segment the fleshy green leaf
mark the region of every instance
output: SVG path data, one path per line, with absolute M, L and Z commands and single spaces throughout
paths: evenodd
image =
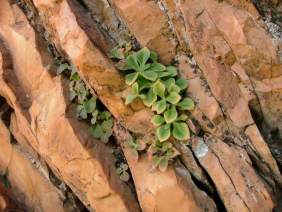
M 156 52 L 152 51 L 150 53 L 150 58 L 153 62 L 157 62 L 158 57 Z
M 175 84 L 171 84 L 168 89 L 169 92 L 174 92 L 179 93 L 181 89 L 180 88 L 180 87 Z
M 137 72 L 132 73 L 128 74 L 125 76 L 126 82 L 127 85 L 131 85 L 135 82 L 138 77 L 139 73 Z
M 154 155 L 153 160 L 154 168 L 157 168 L 162 158 L 160 155 L 160 157 L 156 155 Z
M 64 64 L 60 64 L 60 65 L 57 69 L 57 75 L 58 75 L 65 71 L 66 70 L 71 69 L 69 68 L 70 66 L 66 63 L 62 63 Z
M 159 127 L 158 126 L 156 133 L 158 138 L 160 142 L 164 142 L 164 141 L 168 140 L 171 134 L 170 128 L 170 124 L 165 124 L 167 125 L 163 125 Z
M 170 123 L 174 122 L 177 118 L 178 114 L 175 106 L 172 106 L 171 108 L 164 113 L 164 116 L 166 123 Z
M 115 63 L 115 67 L 119 70 L 124 71 L 132 69 L 133 68 L 130 68 L 125 60 L 124 59 L 122 60 L 118 61 L 120 62 Z
M 167 151 L 172 148 L 172 143 L 168 142 L 164 142 L 163 144 L 162 142 L 162 146 L 161 149 L 163 152 Z
M 162 158 L 159 163 L 158 166 L 160 170 L 160 171 L 165 172 L 168 166 L 168 160 L 166 158 Z
M 156 115 L 152 118 L 152 122 L 156 127 L 157 125 L 157 127 L 161 125 L 165 122 L 164 118 L 160 115 Z
M 110 58 L 120 59 L 124 59 L 124 56 L 123 49 L 118 47 L 116 47 L 112 49 L 109 54 Z
M 186 97 L 188 98 L 185 98 L 180 102 L 176 105 L 178 106 L 180 110 L 193 110 L 195 106 L 194 101 L 190 98 Z
M 176 122 L 174 123 L 173 124 L 173 132 L 172 132 L 175 139 L 183 141 L 184 140 L 188 140 L 190 137 L 190 132 L 188 127 L 186 123 L 182 122 Z
M 127 164 L 123 163 L 119 166 L 123 169 L 121 170 L 125 171 L 129 169 L 127 168 L 129 168 Z
M 152 71 L 143 71 L 139 73 L 145 78 L 151 81 L 155 81 L 156 80 L 158 76 L 157 73 L 156 73 Z
M 96 123 L 97 119 L 97 117 L 99 112 L 96 108 L 95 112 L 94 110 L 91 115 L 92 115 L 91 120 L 91 124 L 95 125 L 94 124 Z
M 93 97 L 91 98 L 90 99 L 86 101 L 85 105 L 85 109 L 87 113 L 91 113 L 95 110 L 96 106 L 96 98 Z
M 116 170 L 118 175 L 122 174 L 123 170 L 121 167 L 118 167 Z
M 100 139 L 103 143 L 107 143 L 108 142 L 110 137 L 112 134 L 112 130 L 111 130 L 104 132 L 100 138 Z
M 71 74 L 70 79 L 70 80 L 75 81 L 76 81 L 80 80 L 79 74 L 76 72 L 75 72 Z
M 181 97 L 178 93 L 174 92 L 171 92 L 166 98 L 166 100 L 172 104 L 176 104 L 180 101 Z
M 187 115 L 183 114 L 181 114 L 177 119 L 177 121 L 186 121 L 188 117 Z
M 158 72 L 158 77 L 161 78 L 171 76 L 171 73 L 167 71 L 162 71 L 164 72 Z
M 154 106 L 153 104 L 152 110 L 157 112 L 157 114 L 161 114 L 162 113 L 166 110 L 167 106 L 167 104 L 165 100 L 161 100 L 159 101 L 154 103 Z
M 165 90 L 165 86 L 159 79 L 155 84 L 154 82 L 153 89 L 153 90 L 156 95 L 161 97 L 164 98 Z
M 129 55 L 126 60 L 128 67 L 137 71 L 139 71 L 140 68 L 138 63 L 137 60 L 136 55 Z
M 87 112 L 84 106 L 85 105 L 78 105 L 77 108 L 77 112 L 79 117 L 83 119 L 86 119 L 87 117 Z
M 143 89 L 147 88 L 150 88 L 151 84 L 151 81 L 148 80 L 142 77 L 139 77 L 138 79 L 139 91 L 140 93 Z
M 172 77 L 176 76 L 177 75 L 177 71 L 176 67 L 172 66 L 168 66 L 166 70 L 170 73 Z
M 147 94 L 146 95 L 144 100 L 143 98 L 143 102 L 147 107 L 151 107 L 153 103 L 157 100 L 157 96 L 153 91 L 151 88 Z
M 100 113 L 100 119 L 102 120 L 106 120 L 110 118 L 111 118 L 111 113 L 107 111 L 104 111 Z
M 91 132 L 92 136 L 98 139 L 99 138 L 104 134 L 104 132 L 101 126 L 99 125 L 95 125 L 91 127 Z
M 178 79 L 176 82 L 176 83 L 181 90 L 182 90 L 186 89 L 188 84 L 187 81 L 188 80 L 182 79 Z
M 142 139 L 138 139 L 136 142 L 136 146 L 137 144 L 136 149 L 136 150 L 141 151 L 145 149 L 146 149 L 147 146 L 146 142 Z
M 165 66 L 159 63 L 155 63 L 151 64 L 151 65 L 148 70 L 148 71 L 161 72 L 165 70 L 167 68 Z
M 125 182 L 127 182 L 130 178 L 129 174 L 125 171 L 120 174 L 120 179 Z
M 127 105 L 133 102 L 137 97 L 137 95 L 133 95 L 129 94 L 130 95 L 127 95 L 125 103 Z
M 141 68 L 145 68 L 144 67 L 145 65 L 150 56 L 150 52 L 147 47 L 145 47 L 143 48 L 136 53 L 136 58 Z M 143 72 L 144 69 L 142 69 Z
M 101 125 L 101 126 L 104 131 L 108 131 L 112 128 L 113 124 L 113 123 L 112 119 L 108 119 L 108 120 L 103 121 Z
M 166 80 L 165 79 L 164 83 L 166 87 L 167 88 L 168 88 L 173 84 L 175 84 L 175 79 L 174 78 L 170 78 Z
M 132 86 L 132 95 L 136 95 L 136 97 L 139 93 L 139 87 L 138 83 L 135 82 Z

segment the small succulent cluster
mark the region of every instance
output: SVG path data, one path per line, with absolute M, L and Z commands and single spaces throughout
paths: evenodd
M 77 104 L 76 113 L 78 119 L 82 120 L 86 120 L 91 126 L 90 130 L 92 135 L 96 138 L 100 140 L 105 143 L 107 143 L 109 139 L 113 132 L 112 127 L 113 129 L 113 120 L 111 115 L 106 109 L 105 111 L 100 103 L 100 106 L 96 96 L 90 93 L 90 91 L 85 84 L 80 78 L 77 72 L 75 67 L 70 65 L 67 63 L 61 63 L 57 70 L 57 74 L 60 74 L 66 71 L 70 73 L 69 94 L 70 100 Z
M 123 163 L 121 163 L 117 169 L 116 168 L 117 173 L 119 176 L 121 180 L 126 182 L 129 181 L 130 177 L 129 173 L 128 172 L 129 168 L 127 164 Z
M 184 79 L 178 78 L 178 72 L 176 67 L 172 66 L 165 66 L 158 62 L 157 53 L 150 51 L 145 47 L 136 52 L 131 50 L 131 45 L 127 43 L 122 43 L 110 52 L 110 57 L 118 60 L 116 66 L 119 70 L 124 71 L 125 75 L 126 84 L 131 86 L 131 91 L 127 96 L 125 100 L 125 104 L 130 104 L 137 99 L 141 99 L 146 107 L 150 107 L 155 113 L 152 122 L 156 127 L 156 141 L 150 143 L 149 152 L 151 152 L 154 163 L 157 166 L 162 170 L 166 169 L 168 162 L 175 154 L 172 145 L 169 141 L 173 139 L 181 141 L 187 141 L 190 137 L 190 132 L 186 121 L 188 118 L 184 111 L 189 111 L 194 109 L 194 103 L 192 99 L 188 97 L 183 97 L 184 92 L 187 87 L 187 81 Z M 138 156 L 138 151 L 144 150 L 147 146 L 137 141 L 132 141 L 134 140 L 128 142 L 132 149 L 134 154 Z

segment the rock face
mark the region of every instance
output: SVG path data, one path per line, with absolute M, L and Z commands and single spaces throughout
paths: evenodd
M 10 120 L 10 131 L 0 122 L 0 165 L 1 173 L 8 165 L 14 196 L 24 197 L 15 200 L 37 211 L 59 211 L 67 211 L 59 190 L 50 182 L 47 174 L 33 167 L 30 157 L 38 156 L 61 181 L 65 183 L 90 211 L 107 212 L 142 211 L 146 212 L 195 211 L 280 211 L 282 178 L 277 162 L 282 164 L 282 149 L 278 139 L 282 134 L 282 42 L 269 28 L 269 22 L 262 22 L 259 11 L 268 4 L 268 11 L 274 11 L 271 17 L 279 17 L 281 5 L 276 1 L 255 1 L 256 8 L 251 1 L 233 0 L 185 0 L 181 1 L 167 0 L 156 1 L 136 0 L 80 0 L 21 0 L 21 10 L 16 4 L 5 1 L 0 1 L 0 96 L 4 97 L 13 110 Z M 109 50 L 123 40 L 133 42 L 136 47 L 146 46 L 159 54 L 161 62 L 178 66 L 180 76 L 188 80 L 187 94 L 196 101 L 196 108 L 190 115 L 193 134 L 188 144 L 174 143 L 175 148 L 179 151 L 179 156 L 166 172 L 155 171 L 143 153 L 137 162 L 125 142 L 133 133 L 141 138 L 155 131 L 151 121 L 153 113 L 141 104 L 124 105 L 124 98 L 128 90 L 124 77 L 115 67 L 108 55 Z M 110 144 L 104 144 L 90 135 L 87 124 L 77 120 L 72 110 L 73 106 L 68 99 L 68 79 L 54 75 L 56 67 L 47 47 L 57 48 L 59 56 L 75 65 L 81 78 L 115 118 L 114 133 Z M 122 182 L 116 172 L 116 159 L 112 153 L 113 146 L 119 146 L 129 167 L 132 179 L 129 184 Z M 0 208 L 8 204 L 6 194 L 0 197 Z M 11 131 L 18 144 L 11 144 L 9 136 Z M 29 181 L 31 175 L 37 185 L 35 189 Z M 13 152 L 13 163 L 9 162 L 9 153 Z M 279 25 L 278 18 L 273 24 Z
M 15 118 L 14 122 L 22 135 L 37 152 L 44 158 L 51 168 L 61 179 L 67 183 L 90 210 L 107 211 L 139 211 L 139 207 L 135 198 L 127 186 L 119 180 L 114 167 L 114 159 L 109 148 L 100 142 L 91 138 L 87 130 L 81 132 L 77 129 L 83 129 L 83 125 L 74 120 L 67 118 L 65 113 L 68 102 L 64 98 L 63 87 L 64 85 L 63 80 L 58 77 L 53 78 L 48 72 L 43 63 L 44 59 L 37 48 L 34 32 L 29 26 L 18 7 L 14 6 L 12 7 L 6 2 L 1 2 L 1 11 L 9 12 L 9 20 L 1 19 L 1 25 L 0 29 L 1 39 L 1 74 L 0 81 L 1 85 L 0 92 L 6 99 L 15 112 Z
M 17 202 L 21 203 L 21 209 L 25 204 L 26 210 L 41 211 L 57 211 L 59 212 L 64 211 L 63 202 L 59 195 L 59 191 L 34 167 L 26 157 L 25 152 L 22 152 L 21 148 L 17 146 L 11 144 L 11 137 L 9 132 L 2 121 L 0 121 L 0 137 L 1 143 L 0 166 L 0 172 L 5 174 L 5 170 L 8 170 L 8 178 L 11 188 L 13 189 L 14 195 L 17 199 Z
M 152 170 L 151 162 L 147 158 L 143 156 L 137 161 L 132 155 L 129 147 L 124 143 L 129 139 L 130 135 L 125 129 L 120 126 L 116 125 L 114 129 L 115 133 L 122 148 L 130 168 L 135 185 L 139 201 L 143 211 L 155 211 L 168 212 L 173 210 L 178 212 L 187 211 L 216 211 L 215 205 L 212 199 L 208 197 L 206 193 L 202 191 L 194 184 L 188 171 L 181 166 L 177 166 L 174 170 L 171 168 L 164 173 L 160 172 L 157 170 Z

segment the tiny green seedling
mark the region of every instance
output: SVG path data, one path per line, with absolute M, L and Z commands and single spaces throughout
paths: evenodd
M 177 152 L 173 147 L 173 146 L 171 142 L 160 142 L 156 140 L 156 141 L 151 144 L 148 150 L 149 158 L 152 158 L 153 164 L 155 168 L 159 168 L 162 172 L 166 171 L 167 168 L 170 160 L 171 161 L 177 154 Z
M 130 149 L 130 153 L 135 160 L 137 161 L 139 157 L 139 155 L 138 151 L 140 151 L 145 150 L 147 146 L 146 142 L 140 139 L 133 139 L 131 136 L 126 143 L 126 144 Z
M 97 97 L 91 93 L 84 82 L 80 78 L 75 66 L 69 64 L 65 62 L 59 65 L 57 73 L 59 74 L 64 73 L 68 71 L 70 72 L 69 95 L 69 100 L 77 104 L 76 111 L 76 115 L 78 119 L 87 121 L 91 126 L 90 131 L 93 136 L 94 137 L 101 140 L 102 142 L 107 143 L 113 132 L 112 128 L 113 126 L 113 120 L 111 115 L 108 111 L 104 110 L 98 109 L 97 102 Z
M 117 169 L 117 173 L 122 181 L 126 182 L 129 181 L 130 177 L 129 172 L 128 174 L 128 169 L 129 169 L 128 165 L 124 163 L 121 163 L 119 167 Z

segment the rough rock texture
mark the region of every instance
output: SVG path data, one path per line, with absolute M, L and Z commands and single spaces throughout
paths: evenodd
M 142 106 L 141 110 L 131 113 L 132 109 L 125 106 L 123 99 L 120 98 L 120 89 L 125 87 L 124 82 L 119 73 L 110 62 L 96 47 L 91 44 L 89 40 L 76 21 L 76 17 L 72 12 L 67 1 L 63 1 L 58 4 L 50 2 L 46 2 L 35 1 L 35 5 L 40 12 L 48 29 L 53 33 L 55 42 L 59 48 L 62 48 L 78 68 L 81 75 L 94 90 L 105 105 L 116 118 L 120 122 L 133 132 L 145 134 L 154 130 L 150 121 L 152 116 L 150 111 Z M 137 164 L 132 165 L 130 155 L 124 154 L 131 165 L 138 196 L 142 209 L 146 211 L 162 211 L 165 203 L 170 206 L 168 210 L 174 208 L 179 207 L 183 210 L 189 210 L 189 208 L 198 207 L 198 211 L 201 206 L 194 206 L 193 194 L 185 195 L 185 191 L 190 189 L 185 183 L 181 183 L 177 178 L 174 169 L 164 173 L 154 172 L 153 174 L 149 173 L 151 169 L 151 164 L 143 159 Z M 154 192 L 145 194 L 139 191 L 152 189 L 155 183 L 153 179 L 162 178 L 162 184 L 156 187 Z M 165 191 L 170 188 L 176 190 L 174 198 L 170 198 L 170 194 Z M 214 206 L 211 199 L 209 206 L 214 211 Z M 147 184 L 143 183 L 144 179 L 140 176 L 146 176 Z M 147 198 L 151 199 L 151 204 L 147 204 Z M 177 199 L 183 199 L 181 206 Z M 68 22 L 66 22 L 64 17 L 67 17 Z M 158 193 L 162 193 L 161 197 Z M 60 16 L 53 15 L 60 14 Z M 66 26 L 72 26 L 71 28 Z
M 167 21 L 167 17 L 162 12 L 158 5 L 154 1 L 134 0 L 130 0 L 126 1 L 122 0 L 111 0 L 112 4 L 116 9 L 127 25 L 129 29 L 140 43 L 143 46 L 147 46 L 151 49 L 156 51 L 159 55 L 162 62 L 166 63 L 170 63 L 174 57 L 176 50 L 176 43 L 174 39 L 170 36 L 172 32 L 171 32 L 169 28 L 169 24 Z
M 11 137 L 9 132 L 2 121 L 0 121 L 0 140 L 1 144 L 0 163 L 0 172 L 3 173 L 8 169 L 8 179 L 11 187 L 14 194 L 13 195 L 21 205 L 22 209 L 25 204 L 25 208 L 30 211 L 56 211 L 60 212 L 64 211 L 63 206 L 63 202 L 60 198 L 59 192 L 42 174 L 30 161 L 27 157 L 26 153 L 21 150 L 20 146 L 14 145 L 11 144 Z
M 249 103 L 257 112 L 261 109 L 265 119 L 271 126 L 280 128 L 281 122 L 280 78 L 281 72 L 281 63 L 278 58 L 275 45 L 265 30 L 257 23 L 253 16 L 242 9 L 246 7 L 247 2 L 243 5 L 238 1 L 231 1 L 237 4 L 237 8 L 227 3 L 210 0 L 200 1 L 188 0 L 176 3 L 166 0 L 166 5 L 168 9 L 168 13 L 178 36 L 182 36 L 184 27 L 188 35 L 189 43 L 181 41 L 187 41 L 186 37 L 179 37 L 181 45 L 189 45 L 194 56 L 189 58 L 182 56 L 178 58 L 181 75 L 189 80 L 190 85 L 188 91 L 198 103 L 193 115 L 204 130 L 212 134 L 209 138 L 201 141 L 197 139 L 193 143 L 193 150 L 196 156 L 213 181 L 225 206 L 229 210 L 248 210 L 255 211 L 257 206 L 264 211 L 270 211 L 273 207 L 272 197 L 265 183 L 257 174 L 252 166 L 240 167 L 237 172 L 241 171 L 238 176 L 233 174 L 234 169 L 228 169 L 223 162 L 230 157 L 228 152 L 241 152 L 233 155 L 233 159 L 228 161 L 228 166 L 232 167 L 236 164 L 244 164 L 244 162 L 240 163 L 242 155 L 250 155 L 255 162 L 263 159 L 264 163 L 260 168 L 263 174 L 273 178 L 280 186 L 282 181 L 278 167 L 269 150 L 253 121 L 249 107 Z M 256 183 L 255 190 L 250 188 L 250 180 Z M 181 14 L 183 21 L 176 20 L 174 16 Z M 255 198 L 246 200 L 244 196 L 251 195 Z M 266 80 L 269 85 L 268 89 L 258 84 L 267 85 Z M 240 193 L 238 186 L 247 193 Z M 211 155 L 216 153 L 214 163 Z M 223 178 L 231 181 L 225 184 Z M 259 191 L 268 195 L 260 196 Z M 269 94 L 272 99 L 264 98 Z M 248 157 L 244 156 L 244 160 L 249 161 Z M 278 91 L 278 96 L 272 95 Z M 226 190 L 231 193 L 227 195 Z M 253 8 L 249 3 L 249 8 Z M 259 106 L 254 104 L 259 102 Z M 262 200 L 257 202 L 257 198 Z
M 0 19 L 1 51 L 0 94 L 6 98 L 8 102 L 15 112 L 15 121 L 23 136 L 27 139 L 29 143 L 46 161 L 53 170 L 62 180 L 66 182 L 90 210 L 105 211 L 139 211 L 139 206 L 134 196 L 126 185 L 121 181 L 116 173 L 114 165 L 114 159 L 109 148 L 100 142 L 90 137 L 88 130 L 80 131 L 84 125 L 78 122 L 73 118 L 67 118 L 65 111 L 68 103 L 64 98 L 63 87 L 64 81 L 58 77 L 53 77 L 48 73 L 48 69 L 44 66 L 46 61 L 40 53 L 37 47 L 33 30 L 27 23 L 18 7 L 15 6 L 11 7 L 7 2 L 2 1 L 0 6 L 1 10 L 1 14 L 6 13 L 7 15 Z
M 189 211 L 216 211 L 215 205 L 212 199 L 204 192 L 197 187 L 192 180 L 189 172 L 184 168 L 178 165 L 174 170 L 170 167 L 167 171 L 163 173 L 157 170 L 153 170 L 151 162 L 144 156 L 140 156 L 138 162 L 132 155 L 130 149 L 125 142 L 129 139 L 130 135 L 125 129 L 118 125 L 116 125 L 114 129 L 115 133 L 122 148 L 130 168 L 135 185 L 142 211 L 147 212 L 156 211 L 163 212 L 178 211 L 176 212 Z
M 77 23 L 76 18 L 67 1 L 62 1 L 58 3 L 51 1 L 34 1 L 35 6 L 40 12 L 42 18 L 57 47 L 67 54 L 67 55 L 77 67 L 81 76 L 94 90 L 100 99 L 113 115 L 118 120 L 126 124 L 127 127 L 134 132 L 145 134 L 152 125 L 150 121 L 151 112 L 143 107 L 135 109 L 135 108 L 126 107 L 122 98 L 125 87 L 125 82 L 121 75 L 114 67 L 108 58 L 107 59 L 98 48 L 91 43 L 86 34 Z
M 29 20 L 36 29 L 36 34 L 15 5 L 10 8 L 8 1 L 1 1 L 0 9 L 0 95 L 5 97 L 15 111 L 11 118 L 11 130 L 22 148 L 30 154 L 39 154 L 51 168 L 74 192 L 90 210 L 103 211 L 156 211 L 161 212 L 180 211 L 264 211 L 281 210 L 278 205 L 281 197 L 282 176 L 272 153 L 282 165 L 282 149 L 278 139 L 282 129 L 282 83 L 281 40 L 271 31 L 269 22 L 263 22 L 251 0 L 200 0 L 161 0 L 157 1 L 137 0 L 62 0 L 58 1 L 46 0 L 22 0 L 22 5 Z M 188 122 L 193 133 L 188 145 L 173 143 L 180 154 L 174 163 L 163 173 L 152 169 L 151 162 L 147 160 L 145 155 L 141 154 L 138 163 L 130 154 L 125 142 L 130 137 L 129 132 L 141 137 L 155 131 L 150 121 L 152 113 L 139 102 L 126 106 L 123 99 L 129 91 L 124 82 L 124 76 L 116 69 L 107 54 L 112 47 L 122 40 L 132 41 L 135 47 L 147 46 L 158 53 L 162 62 L 169 64 L 173 63 L 178 66 L 180 76 L 187 79 L 189 83 L 187 93 L 196 101 L 196 108 L 190 115 L 193 120 Z M 130 190 L 128 185 L 119 180 L 114 168 L 115 160 L 111 153 L 112 147 L 90 137 L 87 125 L 76 120 L 73 114 L 66 90 L 67 80 L 53 75 L 52 59 L 48 56 L 45 43 L 39 38 L 39 34 L 43 35 L 49 44 L 54 44 L 62 56 L 76 66 L 81 77 L 115 118 L 115 137 L 123 152 L 129 166 L 134 185 Z M 279 1 L 255 1 L 257 7 L 267 4 L 277 15 L 279 10 Z

